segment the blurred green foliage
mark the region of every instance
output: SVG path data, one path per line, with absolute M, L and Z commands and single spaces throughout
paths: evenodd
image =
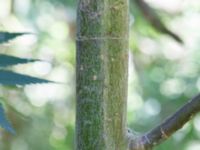
M 18 39 L 10 45 L 6 44 L 0 45 L 1 53 L 30 58 L 36 58 L 48 61 L 49 63 L 41 63 L 31 64 L 27 66 L 16 66 L 11 68 L 16 71 L 22 71 L 26 73 L 53 80 L 68 83 L 65 85 L 46 85 L 26 86 L 25 88 L 1 87 L 0 94 L 1 99 L 5 104 L 8 117 L 16 130 L 16 136 L 12 136 L 1 129 L 0 144 L 0 150 L 74 150 L 75 93 L 75 57 L 76 1 L 72 0 L 31 0 L 7 0 L 5 1 L 0 1 L 0 8 L 2 13 L 0 15 L 0 29 L 12 32 L 27 32 L 36 33 L 36 35 L 26 35 Z M 156 125 L 200 91 L 200 80 L 199 76 L 200 68 L 200 57 L 199 48 L 200 35 L 198 31 L 200 24 L 200 2 L 197 0 L 188 1 L 174 0 L 164 1 L 154 0 L 149 2 L 150 6 L 154 7 L 167 27 L 178 34 L 183 40 L 185 44 L 179 44 L 168 36 L 157 32 L 143 17 L 139 9 L 131 3 L 130 18 L 130 48 L 129 71 L 128 112 L 128 125 L 139 132 L 143 132 L 147 131 Z M 167 150 L 171 149 L 186 150 L 200 150 L 200 116 L 198 115 L 186 125 L 166 142 L 155 149 L 158 150 Z

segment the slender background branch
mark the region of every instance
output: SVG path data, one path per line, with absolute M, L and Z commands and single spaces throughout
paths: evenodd
M 181 43 L 183 43 L 183 40 L 175 33 L 169 29 L 168 28 L 165 24 L 161 19 L 154 9 L 150 6 L 143 0 L 132 0 L 132 4 L 133 3 L 139 7 L 145 19 L 151 24 L 154 29 L 160 32 L 168 35 L 178 42 Z
M 166 140 L 167 139 L 174 133 L 178 130 L 183 127 L 183 125 L 189 121 L 192 117 L 200 111 L 200 94 L 199 94 L 193 98 L 187 103 L 179 109 L 179 110 L 169 117 L 162 123 L 150 131 L 143 135 L 137 138 L 132 138 L 130 142 L 130 150 L 148 150 Z

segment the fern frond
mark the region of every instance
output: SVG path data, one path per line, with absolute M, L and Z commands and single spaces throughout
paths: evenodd
M 0 32 L 0 44 L 8 42 L 8 41 L 13 39 L 19 36 L 25 35 L 26 34 L 30 34 L 28 33 L 24 33 L 26 32 L 22 33 L 18 32 L 20 33 L 14 33 L 4 32 Z
M 0 104 L 0 126 L 9 132 L 13 134 L 15 134 L 15 131 L 7 119 L 5 115 L 5 112 L 3 108 L 2 104 Z
M 50 83 L 55 83 L 55 82 L 44 79 L 42 79 L 26 75 L 13 72 L 12 71 L 0 70 L 0 85 L 7 85 L 11 86 L 22 85 L 35 84 Z
M 22 64 L 33 62 L 38 61 L 42 61 L 38 59 L 30 59 L 17 57 L 3 54 L 0 54 L 0 67 L 5 67 L 13 65 Z

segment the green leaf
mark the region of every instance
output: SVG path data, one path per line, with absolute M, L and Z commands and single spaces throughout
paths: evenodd
M 15 134 L 15 131 L 9 122 L 6 118 L 4 110 L 2 104 L 0 104 L 0 126 L 9 132 L 13 134 Z
M 47 80 L 34 77 L 26 75 L 13 72 L 12 71 L 0 70 L 0 84 L 3 85 L 15 86 L 16 85 L 22 85 L 35 84 L 50 83 L 55 83 L 55 82 Z
M 0 44 L 8 42 L 8 41 L 13 39 L 19 36 L 21 36 L 25 34 L 30 34 L 28 33 L 14 33 L 4 32 L 0 32 Z
M 33 62 L 38 61 L 42 61 L 38 59 L 29 59 L 16 57 L 2 54 L 0 54 L 0 67 L 5 67 L 13 65 L 22 64 Z

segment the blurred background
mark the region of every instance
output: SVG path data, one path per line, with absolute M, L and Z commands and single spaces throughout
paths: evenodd
M 12 32 L 31 32 L 31 35 L 25 35 L 7 44 L 0 45 L 1 53 L 8 54 L 15 56 L 41 59 L 46 61 L 25 65 L 20 65 L 9 68 L 19 72 L 55 81 L 65 82 L 65 85 L 48 84 L 46 85 L 30 85 L 23 88 L 5 87 L 0 86 L 0 102 L 4 104 L 9 119 L 16 131 L 16 135 L 12 135 L 4 130 L 0 128 L 0 150 L 74 150 L 74 144 L 75 99 L 75 58 L 76 0 L 0 0 L 0 30 Z M 200 2 L 197 0 L 146 0 L 146 1 L 130 0 L 130 42 L 128 107 L 128 125 L 133 128 L 138 132 L 145 132 L 161 122 L 165 118 L 172 113 L 200 91 L 200 33 L 199 29 L 200 25 Z M 200 150 L 200 115 L 198 115 L 188 123 L 165 143 L 157 147 L 156 150 Z

